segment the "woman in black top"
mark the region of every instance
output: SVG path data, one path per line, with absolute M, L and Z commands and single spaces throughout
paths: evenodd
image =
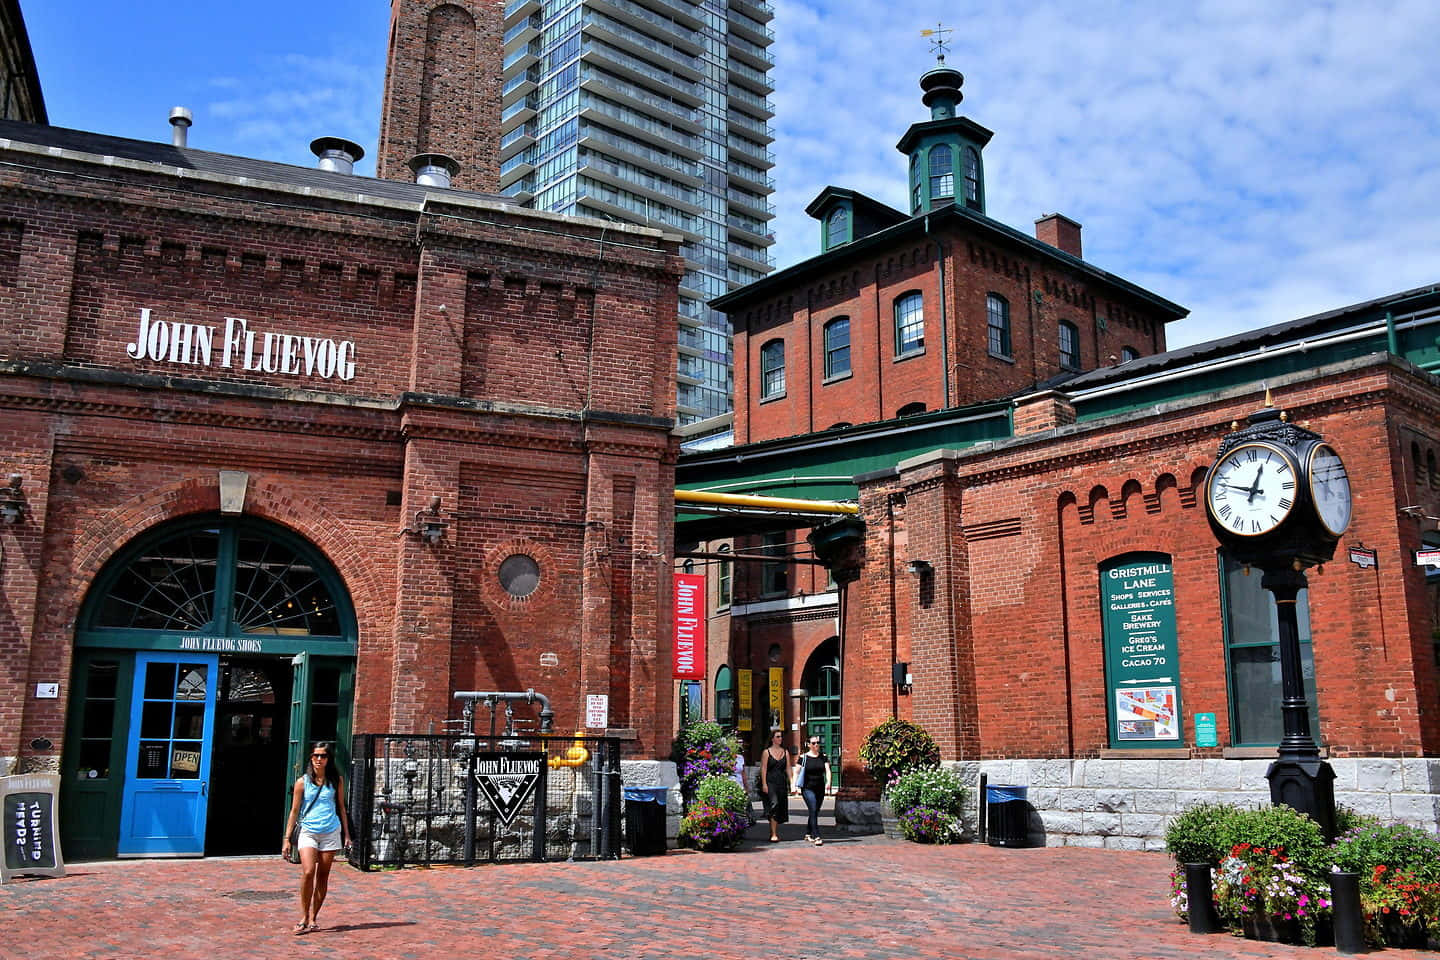
M 820 737 L 812 736 L 809 740 L 807 753 L 803 754 L 797 767 L 799 773 L 797 786 L 801 792 L 808 810 L 807 833 L 805 839 L 818 846 L 823 844 L 819 831 L 818 819 L 821 803 L 830 783 L 830 770 L 827 757 L 820 752 Z
M 783 731 L 773 730 L 770 742 L 762 758 L 761 769 L 761 789 L 766 815 L 770 822 L 770 842 L 778 842 L 778 824 L 788 822 L 789 766 L 789 752 L 783 744 Z

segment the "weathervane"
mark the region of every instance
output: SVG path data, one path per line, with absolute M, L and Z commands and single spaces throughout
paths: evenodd
M 921 36 L 933 38 L 930 42 L 939 62 L 943 63 L 945 59 L 945 50 L 948 43 L 948 35 L 954 31 L 950 28 L 945 28 L 942 21 L 933 29 L 926 29 L 921 31 Z

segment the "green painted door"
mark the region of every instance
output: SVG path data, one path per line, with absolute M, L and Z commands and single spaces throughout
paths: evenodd
M 841 691 L 838 652 L 830 653 L 823 647 L 812 660 L 813 672 L 810 687 L 807 717 L 808 736 L 820 736 L 822 743 L 822 752 L 830 759 L 832 788 L 839 786 L 841 766 Z
M 77 652 L 72 675 L 69 718 L 67 724 L 60 804 L 62 847 L 66 860 L 82 860 L 114 857 L 116 853 L 129 718 L 134 660 L 133 654 L 116 651 L 81 651 Z

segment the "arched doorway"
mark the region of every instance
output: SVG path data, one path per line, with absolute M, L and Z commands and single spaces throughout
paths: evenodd
M 308 740 L 336 740 L 341 761 L 347 765 L 356 633 L 354 610 L 337 573 L 314 546 L 282 527 L 253 519 L 210 516 L 168 523 L 139 538 L 112 557 L 91 586 L 78 619 L 63 757 L 62 842 L 71 859 L 119 856 L 196 856 L 204 854 L 273 852 L 282 829 L 287 785 L 299 770 Z
M 838 786 L 841 767 L 841 681 L 838 637 L 831 637 L 818 646 L 807 661 L 802 676 L 803 686 L 807 693 L 806 724 L 808 736 L 820 736 L 822 744 L 822 751 L 831 759 L 832 786 Z

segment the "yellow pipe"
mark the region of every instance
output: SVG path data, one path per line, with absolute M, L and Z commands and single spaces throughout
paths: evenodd
M 764 508 L 782 511 L 813 513 L 859 514 L 859 505 L 832 501 L 819 501 L 751 495 L 720 493 L 704 491 L 675 490 L 676 504 L 704 504 L 724 506 Z

